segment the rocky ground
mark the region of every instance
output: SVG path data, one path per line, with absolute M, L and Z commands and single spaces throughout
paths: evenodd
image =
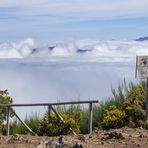
M 124 148 L 138 148 L 136 147 L 147 148 L 148 146 L 148 130 L 145 130 L 141 128 L 129 128 L 125 127 L 123 128 L 114 130 L 104 131 L 96 131 L 91 134 L 85 135 L 71 136 L 73 135 L 54 137 L 39 136 L 23 135 L 17 135 L 17 134 L 9 136 L 10 137 L 4 136 L 0 136 L 0 148 L 112 148 L 114 147 L 119 148 L 117 147 Z

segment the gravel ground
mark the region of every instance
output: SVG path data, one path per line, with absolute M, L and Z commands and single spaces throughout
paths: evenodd
M 114 147 L 119 148 L 117 147 L 124 148 L 138 148 L 136 147 L 147 148 L 148 146 L 148 130 L 146 130 L 142 128 L 131 128 L 123 127 L 125 128 L 111 130 L 105 131 L 95 131 L 91 134 L 85 135 L 81 135 L 75 136 L 71 135 L 55 137 L 40 136 L 22 135 L 14 134 L 16 135 L 6 136 L 0 136 L 0 148 L 116 148 Z

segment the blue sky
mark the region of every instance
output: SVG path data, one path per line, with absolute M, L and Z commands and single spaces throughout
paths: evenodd
M 148 0 L 126 0 L 122 1 L 116 0 L 4 0 L 0 2 L 0 40 L 18 40 L 30 37 L 36 40 L 57 40 L 73 38 L 78 39 L 124 39 L 126 38 L 131 39 L 136 38 L 142 36 L 148 36 Z

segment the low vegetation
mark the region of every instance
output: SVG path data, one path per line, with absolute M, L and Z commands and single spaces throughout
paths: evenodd
M 7 89 L 5 90 L 0 90 L 0 104 L 11 104 L 13 101 L 11 97 L 11 95 L 10 97 Z M 5 132 L 4 125 L 4 121 L 6 118 L 6 108 L 2 107 L 0 107 L 0 133 L 4 133 Z M 12 117 L 12 114 L 11 115 Z
M 40 118 L 37 114 L 33 114 L 28 117 L 27 115 L 24 121 L 32 130 L 33 132 L 38 133 L 38 129 L 40 120 Z M 11 124 L 10 129 L 10 134 L 18 133 L 19 134 L 26 134 L 28 132 L 26 128 L 25 128 L 23 124 L 22 124 L 15 118 Z
M 65 122 L 64 123 L 63 125 L 63 121 L 58 118 L 57 118 L 55 114 L 51 114 L 49 118 L 47 114 L 45 114 L 43 118 L 43 120 L 42 118 L 39 124 L 39 129 L 38 134 L 41 135 L 52 136 L 65 135 L 70 134 L 70 128 L 71 128 L 77 133 L 79 133 L 79 127 L 75 121 L 74 119 L 68 117 L 67 115 L 63 114 L 62 116 Z
M 104 129 L 119 128 L 124 126 L 135 127 L 142 127 L 147 129 L 148 125 L 146 121 L 146 116 L 145 112 L 146 104 L 146 91 L 145 86 L 146 88 L 145 82 L 141 82 L 137 84 L 130 83 L 127 85 L 125 80 L 123 83 L 119 85 L 117 89 L 112 89 L 112 97 L 108 98 L 107 100 L 94 105 L 93 108 L 93 130 Z M 87 133 L 88 121 L 88 111 L 87 106 L 73 105 L 72 105 L 68 107 L 64 106 L 58 106 L 56 109 L 61 115 L 64 119 L 65 123 L 63 125 L 63 122 L 52 113 L 51 113 L 50 117 L 46 112 L 42 118 L 40 118 L 36 115 L 32 115 L 31 117 L 25 119 L 26 124 L 36 133 L 39 135 L 55 136 L 60 135 L 69 134 L 69 129 L 71 128 L 77 133 Z M 24 126 L 16 120 L 11 123 L 11 134 L 16 133 L 24 134 L 28 132 Z M 3 108 L 0 111 L 3 112 L 0 117 L 0 130 L 3 131 L 4 112 Z M 0 101 L 2 100 L 1 97 L 9 97 L 5 94 L 1 94 L 0 97 Z M 7 103 L 12 103 L 12 99 L 9 98 Z

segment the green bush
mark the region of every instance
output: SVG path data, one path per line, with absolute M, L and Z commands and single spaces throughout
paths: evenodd
M 13 100 L 12 99 L 9 95 L 7 88 L 6 90 L 2 91 L 1 89 L 0 92 L 0 104 L 12 104 Z M 6 120 L 6 108 L 0 107 L 0 133 L 4 133 L 4 120 Z M 12 116 L 12 113 L 11 114 Z
M 76 123 L 72 118 L 68 118 L 66 115 L 62 114 L 63 120 L 64 118 L 65 123 L 64 123 L 58 118 L 57 118 L 55 114 L 51 114 L 50 116 L 50 120 L 48 120 L 48 116 L 46 113 L 43 118 L 40 122 L 39 125 L 39 129 L 38 131 L 39 135 L 55 136 L 62 135 L 70 134 L 70 128 L 71 128 L 77 133 L 79 133 L 79 127 Z
M 82 107 L 83 106 L 77 105 L 71 105 L 66 111 L 65 113 L 67 117 L 73 119 L 80 128 L 81 133 L 83 133 L 83 134 L 88 132 L 88 123 L 87 125 L 88 121 L 88 116 L 87 109 Z
M 67 116 L 68 117 L 74 119 L 72 120 L 76 120 L 74 121 L 78 124 L 80 124 L 81 119 L 83 115 L 83 111 L 81 107 L 77 105 L 78 106 L 71 105 L 70 108 L 69 107 L 65 113 Z
M 61 106 L 56 106 L 56 109 L 59 113 L 64 114 L 69 118 L 72 118 L 80 128 L 80 132 L 84 134 L 88 133 L 88 112 L 87 108 L 81 105 L 72 105 L 68 106 L 64 105 L 63 106 L 59 105 Z
M 93 130 L 96 129 L 94 130 L 102 129 L 102 124 L 101 126 L 104 111 L 105 110 L 105 106 L 103 104 L 97 105 L 99 104 L 94 104 L 93 107 Z
M 119 109 L 114 105 L 112 106 L 111 106 L 107 109 L 106 109 L 104 113 L 102 125 L 104 129 L 117 128 L 118 128 L 122 127 L 124 123 L 124 119 L 126 115 L 125 116 L 125 112 Z
M 3 131 L 4 127 L 3 120 L 0 119 L 0 133 Z
M 129 123 L 132 122 L 134 123 L 137 128 L 143 120 L 143 122 L 145 121 L 145 117 L 146 113 L 145 114 L 145 109 L 146 103 L 145 105 L 146 92 L 144 87 L 142 87 L 144 86 L 140 84 L 138 85 L 133 87 L 130 91 L 127 98 L 124 103 L 123 106 L 123 110 L 125 111 L 127 118 L 127 120 Z
M 32 130 L 34 133 L 38 133 L 38 129 L 40 120 L 39 116 L 36 114 L 32 114 L 32 115 L 28 117 L 26 116 L 25 120 L 24 121 Z M 25 126 L 16 119 L 14 120 L 13 121 L 10 125 L 10 134 L 14 134 L 15 133 L 20 134 L 24 134 L 29 133 L 29 132 Z

